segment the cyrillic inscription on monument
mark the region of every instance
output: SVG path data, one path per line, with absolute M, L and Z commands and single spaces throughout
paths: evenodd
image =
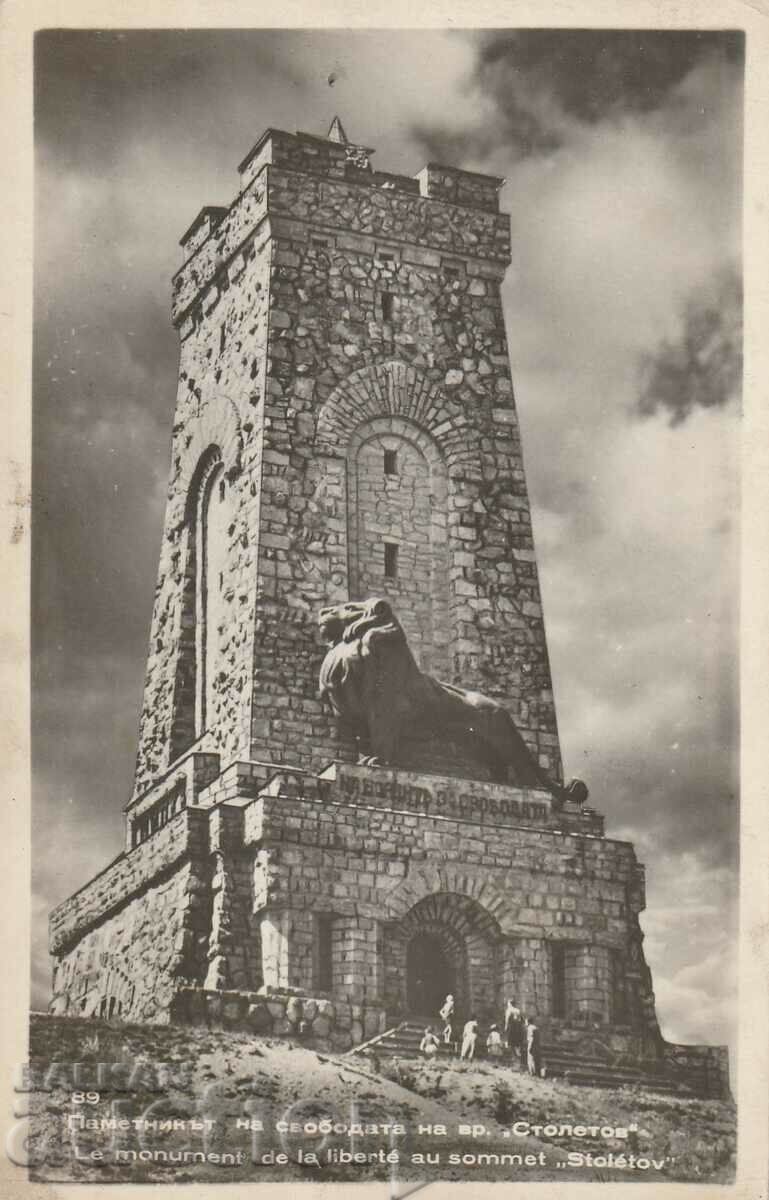
M 551 823 L 552 801 L 547 793 L 476 781 L 458 781 L 453 779 L 384 768 L 359 767 L 336 762 L 319 777 L 319 786 L 326 789 L 326 799 L 362 807 L 383 807 L 430 816 L 488 824 L 516 825 L 523 824 L 546 825 Z

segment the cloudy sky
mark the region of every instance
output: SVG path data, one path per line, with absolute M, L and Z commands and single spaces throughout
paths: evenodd
M 632 839 L 647 866 L 648 906 L 643 922 L 663 1029 L 672 1040 L 734 1041 L 736 983 L 734 962 L 737 882 L 736 680 L 742 46 L 739 34 L 510 31 L 497 32 L 69 32 L 38 35 L 36 51 L 36 306 L 34 444 L 34 1005 L 47 1003 L 50 975 L 45 930 L 47 911 L 121 850 L 123 807 L 130 793 L 149 624 L 162 525 L 178 348 L 169 319 L 170 277 L 180 263 L 179 238 L 203 204 L 227 205 L 236 195 L 236 165 L 267 126 L 324 134 L 337 112 L 352 139 L 375 148 L 378 168 L 412 174 L 434 159 L 506 177 L 502 201 L 512 220 L 513 259 L 504 294 L 566 770 L 586 779 L 611 836 Z

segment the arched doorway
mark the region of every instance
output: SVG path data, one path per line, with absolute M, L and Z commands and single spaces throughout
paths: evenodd
M 472 898 L 456 893 L 439 892 L 424 897 L 399 919 L 388 926 L 383 941 L 383 962 L 386 1007 L 393 1018 L 408 1015 L 430 1018 L 435 1024 L 442 1003 L 449 991 L 454 996 L 458 1020 L 467 1020 L 471 1015 L 480 1020 L 498 1019 L 500 1000 L 501 933 L 498 923 L 488 910 Z
M 455 965 L 451 961 L 440 938 L 432 933 L 418 933 L 409 941 L 407 949 L 407 1006 L 414 1015 L 436 1016 L 447 994 L 457 992 L 457 978 Z

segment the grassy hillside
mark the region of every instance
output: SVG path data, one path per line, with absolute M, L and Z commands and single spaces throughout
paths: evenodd
M 683 1099 L 627 1089 L 609 1091 L 529 1078 L 510 1068 L 483 1063 L 427 1063 L 416 1060 L 383 1060 L 377 1068 L 357 1058 L 320 1053 L 283 1040 L 259 1038 L 246 1033 L 183 1027 L 143 1026 L 35 1015 L 31 1021 L 30 1056 L 32 1075 L 30 1156 L 33 1178 L 44 1180 L 150 1182 L 417 1179 L 631 1181 L 680 1180 L 727 1183 L 733 1179 L 736 1120 L 731 1102 Z M 563 1131 L 564 1125 L 598 1128 L 594 1135 Z M 447 1133 L 419 1133 L 418 1125 L 445 1126 Z M 317 1130 L 324 1119 L 336 1127 L 329 1135 Z M 630 1130 L 626 1137 L 609 1136 L 606 1128 Z M 527 1127 L 549 1127 L 532 1136 Z M 474 1124 L 474 1134 L 459 1127 Z

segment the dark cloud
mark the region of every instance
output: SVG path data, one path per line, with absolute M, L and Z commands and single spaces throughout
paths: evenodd
M 729 62 L 741 64 L 744 57 L 744 36 L 741 32 L 578 29 L 569 31 L 549 29 L 490 34 L 482 40 L 478 56 L 477 78 L 479 85 L 494 94 L 504 112 L 510 101 L 513 120 L 517 114 L 517 102 L 510 89 L 510 77 L 519 77 L 530 91 L 551 90 L 563 111 L 585 122 L 594 123 L 622 111 L 647 112 L 659 107 L 666 101 L 671 90 L 705 57 L 722 56 Z
M 654 353 L 644 356 L 641 369 L 642 381 L 636 409 L 642 417 L 652 416 L 661 411 L 669 415 L 671 425 L 680 425 L 698 408 L 719 408 L 738 398 L 742 379 L 742 291 L 740 278 L 730 272 L 716 279 L 711 295 L 694 295 L 684 308 L 681 336 L 676 341 L 664 340 Z
M 695 67 L 707 60 L 719 60 L 741 69 L 744 61 L 744 35 L 738 31 L 571 30 L 543 29 L 489 32 L 478 37 L 475 68 L 467 84 L 467 93 L 477 92 L 489 105 L 481 120 L 457 128 L 455 123 L 416 123 L 412 133 L 430 156 L 443 161 L 455 161 L 459 155 L 481 158 L 503 145 L 518 158 L 553 152 L 569 141 L 571 121 L 592 125 L 628 114 L 650 113 L 666 105 L 673 91 Z
M 516 101 L 511 90 L 496 115 L 497 119 L 469 127 L 453 128 L 444 124 L 414 123 L 410 134 L 423 150 L 428 161 L 443 163 L 458 163 L 468 158 L 472 161 L 482 160 L 504 145 L 514 148 L 515 158 L 557 150 L 562 145 L 562 137 L 559 131 L 549 126 L 542 117 Z
M 124 153 L 126 135 L 132 131 L 146 131 L 148 123 L 160 117 L 183 126 L 186 114 L 197 137 L 213 135 L 215 114 L 233 81 L 258 76 L 264 79 L 279 73 L 283 81 L 301 90 L 305 79 L 304 71 L 295 68 L 280 36 L 270 31 L 156 30 L 114 31 L 84 30 L 43 30 L 35 36 L 35 133 L 38 143 L 47 144 L 62 162 L 107 167 Z

